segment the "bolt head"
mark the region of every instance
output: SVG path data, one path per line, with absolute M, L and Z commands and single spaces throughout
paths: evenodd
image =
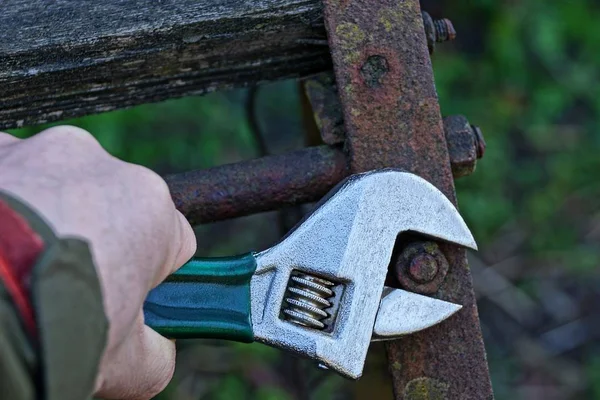
M 437 243 L 428 241 L 415 241 L 405 246 L 395 259 L 392 259 L 392 267 L 397 281 L 401 288 L 420 294 L 432 294 L 436 292 L 444 281 L 449 269 L 449 264 Z
M 411 260 L 408 271 L 410 275 L 416 282 L 423 283 L 431 282 L 436 276 L 439 270 L 437 261 L 432 255 L 428 254 L 418 254 Z

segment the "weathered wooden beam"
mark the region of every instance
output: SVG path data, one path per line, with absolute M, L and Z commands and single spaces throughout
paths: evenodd
M 42 123 L 177 97 L 291 77 L 304 76 L 330 68 L 331 62 L 327 47 L 318 43 L 325 36 L 322 22 L 321 0 L 147 0 L 133 1 L 109 0 L 65 0 L 58 2 L 39 0 L 3 0 L 0 4 L 0 129 L 10 128 Z

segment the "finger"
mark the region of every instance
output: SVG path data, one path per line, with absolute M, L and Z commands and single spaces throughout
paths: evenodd
M 83 129 L 76 126 L 70 125 L 60 125 L 58 126 L 50 127 L 40 132 L 35 136 L 36 138 L 47 137 L 60 138 L 64 136 L 68 139 L 74 140 L 76 138 L 93 143 L 99 144 L 91 133 Z
M 0 132 L 0 147 L 9 145 L 20 142 L 22 140 L 10 134 L 2 132 Z
M 98 141 L 90 132 L 78 127 L 70 125 L 61 125 L 48 128 L 40 132 L 31 138 L 37 141 L 40 141 L 46 144 L 58 145 L 62 147 L 67 146 L 91 146 L 88 148 L 93 148 L 96 150 L 103 149 Z
M 197 249 L 197 240 L 193 229 L 189 222 L 179 210 L 175 210 L 179 233 L 179 249 L 172 270 L 169 272 L 172 273 L 193 257 Z
M 197 243 L 194 231 L 190 224 L 184 216 L 179 211 L 174 209 L 174 217 L 175 223 L 174 232 L 170 246 L 171 250 L 169 251 L 170 255 L 164 265 L 157 272 L 152 281 L 151 288 L 156 287 L 193 257 L 197 248 Z
M 103 360 L 100 373 L 99 389 L 95 395 L 104 399 L 135 400 L 151 399 L 163 390 L 172 378 L 175 366 L 175 346 L 173 342 L 163 337 L 147 326 L 140 324 L 136 329 L 119 348 L 116 353 L 107 355 Z

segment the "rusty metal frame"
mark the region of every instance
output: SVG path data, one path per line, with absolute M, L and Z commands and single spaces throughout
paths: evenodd
M 346 142 L 350 157 L 350 171 L 354 173 L 386 167 L 398 167 L 418 174 L 431 182 L 456 203 L 454 184 L 449 154 L 443 127 L 421 12 L 418 0 L 352 0 L 325 0 L 325 20 L 343 112 Z M 448 273 L 435 297 L 461 304 L 463 308 L 459 314 L 439 325 L 388 345 L 388 357 L 396 399 L 489 399 L 493 397 L 471 279 L 464 249 L 448 246 L 441 246 L 450 266 Z
M 303 149 L 296 152 L 165 177 L 177 206 L 192 223 L 210 222 L 317 200 L 348 174 L 386 167 L 398 167 L 418 174 L 434 184 L 456 203 L 453 179 L 473 172 L 476 159 L 482 156 L 485 145 L 480 131 L 461 116 L 441 117 L 429 54 L 432 47 L 431 28 L 423 27 L 430 18 L 423 17 L 417 0 L 324 0 L 326 28 L 334 66 L 335 79 L 326 75 L 311 79 L 305 86 L 325 145 Z M 448 272 L 432 296 L 464 305 L 461 312 L 441 325 L 387 345 L 389 364 L 396 399 L 492 399 L 493 395 L 465 251 L 451 246 L 439 245 L 449 264 Z

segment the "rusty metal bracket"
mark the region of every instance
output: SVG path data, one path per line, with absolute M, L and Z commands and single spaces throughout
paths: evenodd
M 347 147 L 350 157 L 349 170 L 353 173 L 387 167 L 398 167 L 417 173 L 434 184 L 452 200 L 456 202 L 451 164 L 440 112 L 420 6 L 417 0 L 392 1 L 388 0 L 325 0 L 325 22 L 334 65 L 334 71 L 342 106 Z M 463 308 L 456 316 L 433 328 L 388 345 L 388 356 L 396 399 L 489 399 L 493 397 L 485 354 L 465 251 L 455 247 L 441 245 L 441 249 L 450 265 L 446 278 L 434 297 L 462 304 Z
M 333 145 L 345 143 L 346 137 L 342 108 L 335 80 L 332 73 L 326 72 L 307 79 L 304 84 L 304 90 L 313 110 L 315 122 L 321 134 L 322 141 L 327 144 Z M 459 115 L 452 115 L 443 118 L 443 123 L 453 176 L 457 178 L 469 175 L 475 171 L 477 160 L 483 157 L 486 145 L 480 128 L 470 124 L 466 117 Z

